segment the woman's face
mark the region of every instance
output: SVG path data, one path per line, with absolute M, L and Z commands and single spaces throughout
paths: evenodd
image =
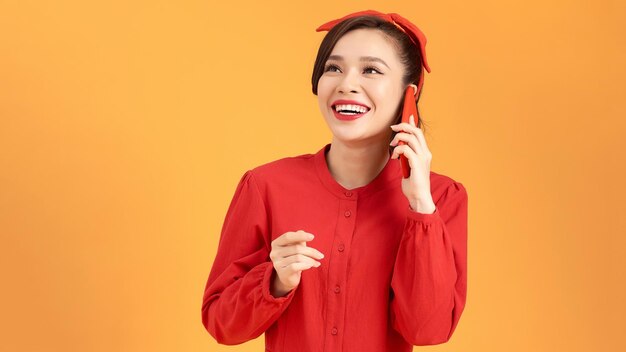
M 404 90 L 402 79 L 404 68 L 400 62 L 395 49 L 382 32 L 375 29 L 358 29 L 349 32 L 339 39 L 326 62 L 324 72 L 318 83 L 318 101 L 320 109 L 335 138 L 347 143 L 357 143 L 388 142 L 393 131 L 389 128 L 400 111 Z M 337 108 L 348 110 L 360 109 L 357 114 L 348 111 L 343 113 L 336 111 Z M 353 101 L 343 103 L 340 100 Z

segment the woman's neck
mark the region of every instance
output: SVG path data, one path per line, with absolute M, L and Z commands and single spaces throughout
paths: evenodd
M 361 145 L 348 145 L 334 139 L 331 143 L 331 147 L 326 156 L 327 165 L 331 174 L 336 181 L 346 189 L 352 189 L 364 186 L 370 183 L 383 169 L 391 156 L 389 146 L 384 140 L 379 143 L 369 143 Z

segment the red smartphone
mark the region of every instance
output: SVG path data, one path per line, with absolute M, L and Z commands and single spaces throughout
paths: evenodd
M 409 118 L 412 114 L 415 121 L 415 125 L 418 126 L 419 117 L 417 111 L 415 100 L 415 91 L 413 86 L 409 85 L 405 91 L 404 102 L 402 114 L 402 118 L 401 122 L 405 122 L 410 124 Z M 405 156 L 401 154 L 400 159 L 403 176 L 404 178 L 408 178 L 410 175 L 410 168 L 408 160 Z M 399 141 L 397 145 L 406 145 L 405 141 Z

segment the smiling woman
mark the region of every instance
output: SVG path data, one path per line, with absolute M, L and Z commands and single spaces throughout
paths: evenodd
M 361 16 L 345 16 L 343 21 L 335 25 L 321 43 L 315 63 L 312 78 L 312 88 L 313 94 L 318 95 L 318 84 L 320 79 L 329 69 L 334 71 L 337 67 L 332 63 L 345 61 L 341 54 L 331 54 L 336 47 L 339 40 L 349 32 L 359 29 L 369 29 L 379 33 L 387 44 L 393 48 L 392 56 L 398 60 L 402 66 L 403 74 L 401 78 L 403 88 L 410 83 L 416 83 L 420 89 L 416 99 L 416 106 L 421 95 L 421 86 L 423 82 L 423 66 L 429 70 L 423 51 L 425 47 L 425 37 L 418 47 L 400 27 L 392 21 L 376 16 L 371 12 L 363 11 Z M 364 64 L 379 64 L 381 68 L 392 69 L 382 58 L 375 56 L 364 56 L 358 59 Z M 374 65 L 370 67 L 363 67 L 372 73 L 385 74 Z M 419 118 L 417 127 L 424 129 L 423 120 Z M 360 49 L 364 45 L 370 45 L 369 41 L 357 43 Z M 401 115 L 397 113 L 394 123 L 399 123 Z M 318 27 L 318 31 L 327 29 L 329 24 Z M 377 53 L 381 52 L 373 49 Z
M 202 304 L 202 322 L 209 333 L 221 344 L 239 344 L 265 333 L 266 351 L 412 351 L 412 345 L 430 345 L 447 342 L 455 330 L 465 306 L 467 271 L 467 193 L 461 182 L 429 170 L 432 157 L 422 131 L 419 116 L 412 116 L 409 122 L 399 122 L 404 102 L 418 104 L 425 71 L 429 71 L 425 54 L 426 38 L 416 26 L 401 16 L 368 10 L 354 13 L 322 25 L 318 30 L 329 30 L 320 47 L 312 75 L 313 93 L 317 96 L 321 114 L 332 133 L 332 141 L 315 153 L 283 158 L 246 171 L 240 180 L 225 218 L 217 254 L 206 284 Z M 409 177 L 403 177 L 398 159 L 401 154 L 408 159 L 411 170 Z M 414 94 L 406 93 L 412 85 Z
M 377 145 L 377 149 L 382 150 L 389 145 L 392 133 L 389 127 L 399 115 L 403 95 L 406 85 L 403 81 L 404 68 L 395 52 L 396 50 L 384 33 L 374 29 L 355 29 L 342 36 L 335 45 L 333 52 L 326 61 L 325 69 L 317 81 L 317 93 L 320 110 L 333 134 L 335 144 L 367 145 L 372 146 Z M 343 121 L 355 121 L 358 117 L 358 122 L 348 124 Z M 352 96 L 354 99 L 338 99 Z M 353 111 L 363 112 L 355 115 Z M 377 57 L 371 55 L 373 52 Z

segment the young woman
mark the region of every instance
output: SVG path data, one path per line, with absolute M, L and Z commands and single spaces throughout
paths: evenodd
M 415 92 L 415 105 L 419 100 L 425 69 L 429 70 L 424 49 L 426 38 L 416 26 L 401 16 L 369 10 L 354 13 L 322 25 L 317 31 L 329 30 L 319 49 L 312 77 L 313 93 L 317 95 L 322 116 L 332 132 L 332 141 L 315 153 L 284 158 L 248 170 L 241 178 L 225 218 L 217 254 L 205 288 L 202 307 L 202 321 L 209 333 L 221 344 L 239 344 L 265 334 L 266 351 L 278 352 L 287 351 L 412 351 L 412 345 L 432 345 L 448 341 L 457 326 L 466 301 L 467 194 L 463 185 L 450 177 L 430 171 L 431 156 L 417 115 L 407 122 L 400 122 L 406 88 Z M 401 155 L 408 159 L 411 174 L 404 179 L 400 161 Z

